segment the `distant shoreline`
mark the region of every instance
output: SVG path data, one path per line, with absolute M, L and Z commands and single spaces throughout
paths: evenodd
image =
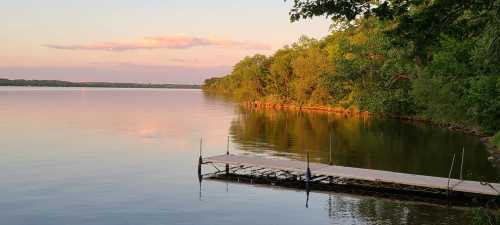
M 39 87 L 82 87 L 105 88 L 156 88 L 179 89 L 201 89 L 201 85 L 191 84 L 155 84 L 133 83 L 126 83 L 104 82 L 74 82 L 58 80 L 36 80 L 14 79 L 4 79 L 0 78 L 0 86 L 16 86 Z

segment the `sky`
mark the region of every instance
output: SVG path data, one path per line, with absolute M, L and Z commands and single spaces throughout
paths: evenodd
M 225 75 L 231 71 L 232 66 L 244 57 L 258 53 L 268 55 L 287 44 L 293 43 L 302 35 L 318 38 L 326 36 L 329 32 L 330 20 L 321 17 L 294 23 L 290 23 L 288 12 L 291 6 L 290 0 L 286 2 L 282 0 L 184 0 L 180 1 L 166 0 L 80 0 L 1 0 L 0 39 L 0 78 L 21 79 L 55 79 L 73 81 L 99 81 L 120 82 L 201 84 L 205 78 Z

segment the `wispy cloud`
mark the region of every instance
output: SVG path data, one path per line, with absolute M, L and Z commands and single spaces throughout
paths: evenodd
M 171 58 L 168 60 L 172 62 L 183 63 L 198 63 L 201 61 L 197 59 L 193 59 L 177 58 Z
M 65 50 L 94 50 L 118 52 L 124 51 L 137 50 L 170 49 L 183 49 L 204 46 L 211 46 L 223 48 L 234 48 L 254 50 L 269 50 L 271 47 L 265 44 L 247 41 L 240 41 L 211 38 L 195 37 L 183 35 L 175 35 L 171 36 L 166 36 L 146 37 L 134 42 L 108 42 L 85 44 L 66 45 L 62 44 L 47 44 L 46 47 Z

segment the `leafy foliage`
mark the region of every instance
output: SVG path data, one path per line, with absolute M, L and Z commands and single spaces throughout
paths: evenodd
M 487 26 L 489 22 L 488 18 L 490 13 L 495 11 L 495 7 L 498 7 L 498 0 L 385 0 L 381 1 L 359 0 L 293 0 L 293 6 L 290 12 L 291 21 L 296 21 L 322 15 L 331 18 L 337 23 L 350 23 L 362 17 L 367 17 L 374 16 L 381 20 L 390 21 L 394 22 L 394 26 L 386 33 L 390 33 L 395 42 L 400 44 L 405 45 L 411 42 L 414 49 L 414 54 L 418 64 L 425 64 L 430 57 L 429 53 L 432 47 L 442 34 L 451 35 L 456 35 L 460 37 L 466 37 L 473 34 L 478 34 Z
M 493 143 L 498 147 L 496 148 L 500 149 L 500 131 L 498 132 L 497 132 L 495 136 L 493 138 Z
M 481 127 L 484 131 L 493 132 L 500 130 L 500 0 L 413 0 L 403 1 L 395 0 L 376 2 L 365 0 L 342 1 L 332 0 L 296 0 L 290 13 L 292 21 L 320 15 L 324 15 L 346 25 L 320 40 L 303 37 L 297 42 L 281 49 L 269 57 L 258 55 L 244 59 L 234 67 L 232 73 L 225 77 L 208 79 L 203 87 L 207 92 L 224 93 L 243 101 L 252 100 L 308 106 L 323 106 L 351 108 L 386 114 L 423 117 L 440 123 L 454 123 Z

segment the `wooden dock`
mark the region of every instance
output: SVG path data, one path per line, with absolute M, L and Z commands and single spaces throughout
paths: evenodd
M 286 180 L 291 178 L 310 182 L 308 181 L 336 182 L 353 184 L 370 185 L 392 189 L 409 188 L 413 191 L 427 191 L 431 190 L 446 194 L 453 193 L 469 194 L 486 197 L 496 198 L 500 197 L 500 184 L 456 179 L 401 173 L 386 171 L 339 166 L 316 163 L 307 163 L 303 161 L 260 157 L 255 156 L 235 155 L 226 154 L 212 157 L 203 158 L 203 165 L 208 164 L 214 165 L 218 172 L 224 174 L 230 173 L 234 174 L 238 171 L 247 170 L 250 176 L 257 174 L 258 170 L 261 177 L 263 175 L 284 176 Z M 307 165 L 309 165 L 311 173 L 308 178 L 306 176 Z M 218 169 L 217 165 L 226 165 L 225 169 Z

